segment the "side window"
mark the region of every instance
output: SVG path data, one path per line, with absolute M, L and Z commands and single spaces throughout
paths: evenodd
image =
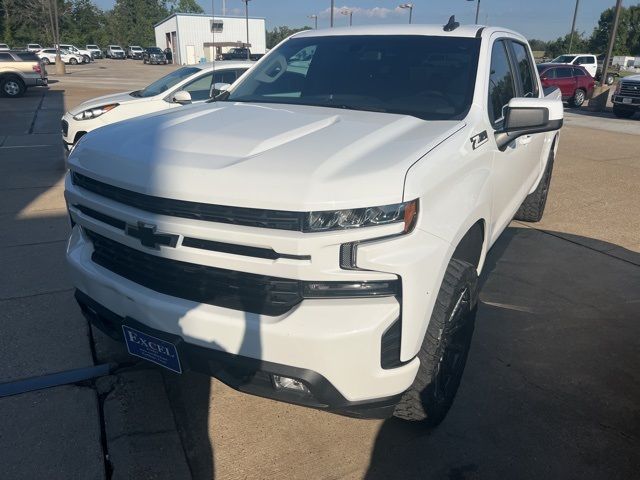
M 213 83 L 225 83 L 230 84 L 234 83 L 237 77 L 236 76 L 235 70 L 224 70 L 222 71 L 216 71 L 214 74 L 214 79 Z
M 530 58 L 528 51 L 525 45 L 514 41 L 512 44 L 516 62 L 518 67 L 520 78 L 522 82 L 523 92 L 522 91 L 524 97 L 538 97 L 539 93 L 538 88 L 538 84 L 533 73 L 533 63 Z
M 494 125 L 503 119 L 503 109 L 515 95 L 515 91 L 514 78 L 504 41 L 496 41 L 493 46 L 492 51 L 490 73 L 488 98 L 489 104 L 488 106 L 490 119 Z
M 209 72 L 186 85 L 181 89 L 190 93 L 192 101 L 198 101 L 207 100 L 210 96 L 210 91 L 212 82 L 213 72 Z
M 575 64 L 579 65 L 583 65 L 594 64 L 595 62 L 594 58 L 589 56 L 581 56 L 583 57 L 579 57 L 575 63 Z
M 576 76 L 585 76 L 585 75 L 584 71 L 578 68 L 574 68 L 573 71 L 573 75 Z
M 545 71 L 544 71 L 541 77 L 545 77 L 548 79 L 555 79 L 556 77 L 555 73 L 556 69 L 552 68 L 549 69 Z
M 13 57 L 8 53 L 0 53 L 0 62 L 10 62 L 14 61 Z
M 574 75 L 572 75 L 572 70 L 574 69 L 567 67 L 563 67 L 561 68 L 557 68 L 556 71 L 556 78 L 560 79 L 563 78 L 570 78 Z

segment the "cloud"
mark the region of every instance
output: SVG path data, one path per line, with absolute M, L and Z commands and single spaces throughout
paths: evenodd
M 398 7 L 392 9 L 381 7 L 366 8 L 356 7 L 352 7 L 346 5 L 342 6 L 334 6 L 334 16 L 340 15 L 341 10 L 348 10 L 353 12 L 354 17 L 362 17 L 378 19 L 383 19 L 399 15 L 406 15 L 406 11 Z M 327 8 L 320 12 L 319 16 L 323 18 L 329 18 L 331 8 Z

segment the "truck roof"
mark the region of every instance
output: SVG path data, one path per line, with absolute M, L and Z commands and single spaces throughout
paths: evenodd
M 468 38 L 489 36 L 496 32 L 502 32 L 525 40 L 523 36 L 509 29 L 498 27 L 487 27 L 480 25 L 461 25 L 451 31 L 444 31 L 444 23 L 440 25 L 434 24 L 372 25 L 347 27 L 313 30 L 307 30 L 297 33 L 291 36 L 297 38 L 322 36 L 355 35 L 418 35 L 452 37 L 464 37 Z

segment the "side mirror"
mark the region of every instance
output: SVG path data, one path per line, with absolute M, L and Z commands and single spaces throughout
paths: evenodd
M 215 91 L 220 93 L 225 91 L 229 89 L 231 86 L 232 85 L 228 83 L 224 83 L 218 82 L 220 83 L 215 83 L 213 87 Z
M 503 127 L 495 133 L 497 146 L 500 150 L 504 150 L 512 141 L 522 136 L 558 130 L 562 127 L 563 121 L 563 108 L 562 101 L 557 98 L 512 98 L 504 111 Z
M 172 101 L 179 104 L 184 105 L 190 104 L 192 101 L 190 93 L 186 91 L 182 90 L 180 90 L 174 94 Z

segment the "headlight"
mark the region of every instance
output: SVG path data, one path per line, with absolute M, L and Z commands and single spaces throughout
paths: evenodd
M 397 204 L 382 206 L 332 211 L 325 211 L 309 212 L 306 217 L 305 222 L 305 231 L 314 232 L 347 229 L 404 222 L 404 232 L 408 232 L 413 228 L 417 215 L 417 199 L 413 201 Z
M 614 89 L 614 94 L 616 95 L 620 93 L 622 85 L 622 82 L 619 81 L 616 86 L 615 91 Z
M 115 104 L 106 105 L 99 107 L 94 108 L 85 110 L 73 116 L 74 120 L 86 120 L 96 118 L 113 109 L 120 104 L 115 103 Z

